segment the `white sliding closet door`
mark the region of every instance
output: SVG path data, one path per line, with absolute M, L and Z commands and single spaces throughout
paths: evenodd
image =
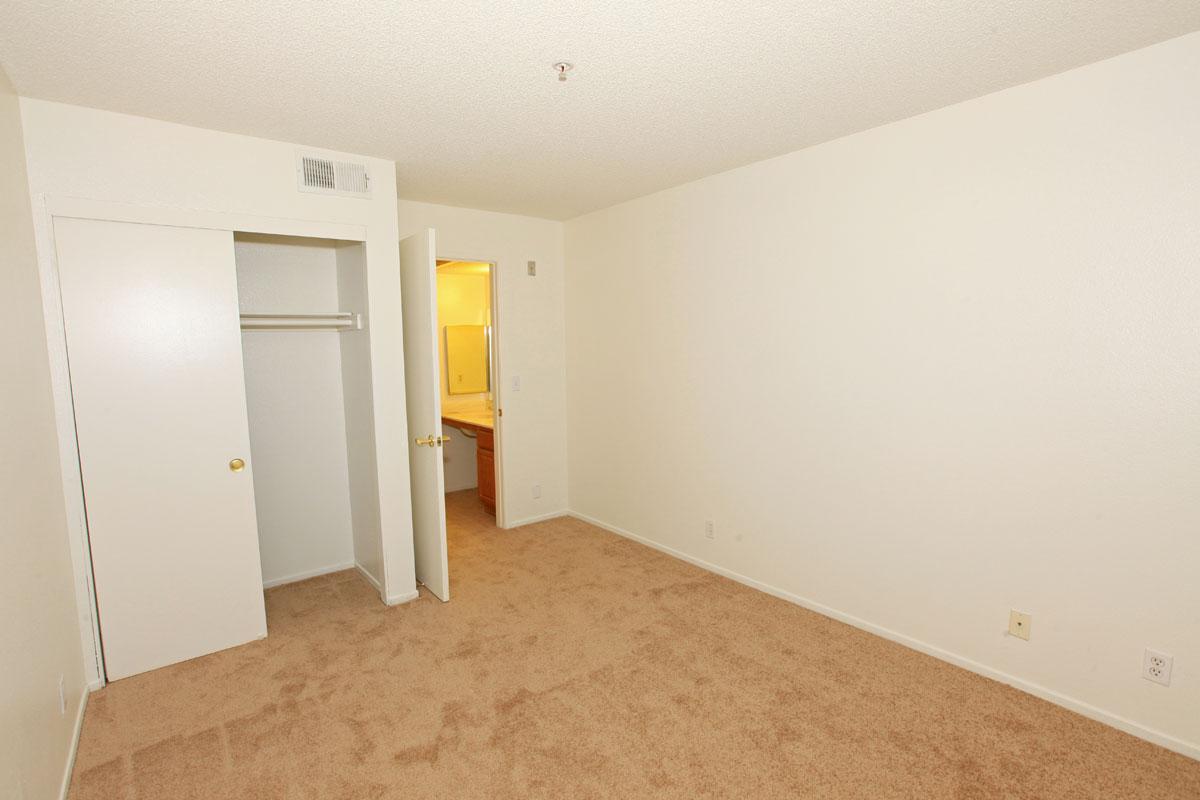
M 105 666 L 110 681 L 264 637 L 266 633 L 250 456 L 232 232 L 75 219 L 57 219 L 55 233 L 71 382 Z

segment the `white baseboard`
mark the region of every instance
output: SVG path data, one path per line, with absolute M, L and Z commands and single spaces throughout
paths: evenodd
M 568 511 L 567 515 L 642 544 L 676 558 L 810 610 L 1010 686 L 1190 758 L 1200 760 L 1200 744 L 1188 742 L 1132 721 L 1077 699 L 903 634 L 891 630 L 808 599 L 758 581 L 618 527 L 573 511 Z
M 512 521 L 507 521 L 507 528 L 510 529 L 566 516 L 572 516 L 571 512 L 564 510 L 558 510 L 543 514 Z
M 72 738 L 67 758 L 59 795 L 59 800 L 66 800 L 69 794 L 70 784 L 78 750 L 82 727 L 90 693 L 90 689 L 85 687 L 81 694 L 74 725 Z
M 386 597 L 381 583 L 369 572 L 360 564 L 355 563 L 354 567 L 365 580 L 369 583 L 380 593 L 381 599 L 385 604 L 390 606 L 399 605 L 419 598 L 419 592 L 415 588 L 411 592 L 405 593 L 390 597 Z
M 410 592 L 400 594 L 395 596 L 389 597 L 385 601 L 387 605 L 392 606 L 403 604 L 415 600 L 419 597 L 419 590 L 414 589 Z
M 381 598 L 385 604 L 390 606 L 399 605 L 419 598 L 419 591 L 414 588 L 411 592 L 401 594 L 389 597 L 385 596 L 381 583 L 368 571 L 361 564 L 355 563 L 354 567 L 364 579 L 374 587 L 380 594 Z
M 381 583 L 360 564 L 355 563 L 355 567 L 361 576 L 371 584 L 380 594 L 386 605 L 393 606 L 402 604 L 419 598 L 419 592 L 415 587 L 412 591 L 391 596 L 385 596 Z
M 354 563 L 353 566 L 363 578 L 369 582 L 374 588 L 382 594 L 383 590 L 380 582 L 367 570 L 360 563 Z
M 327 574 L 341 571 L 353 568 L 357 565 L 353 562 L 348 562 L 327 566 L 265 581 L 262 586 L 266 589 L 301 581 Z

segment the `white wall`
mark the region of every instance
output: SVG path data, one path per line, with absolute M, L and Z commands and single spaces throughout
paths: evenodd
M 243 354 L 263 583 L 270 586 L 354 565 L 354 558 L 340 333 L 327 331 L 250 331 L 242 332 Z M 339 310 L 336 241 L 255 235 L 235 236 L 240 311 L 252 313 L 319 313 Z
M 401 200 L 398 207 L 401 237 L 429 226 L 437 230 L 437 256 L 442 259 L 492 261 L 498 266 L 499 296 L 494 315 L 499 344 L 502 385 L 497 387 L 496 402 L 504 411 L 497 443 L 502 479 L 501 490 L 507 525 L 515 526 L 540 517 L 560 513 L 566 509 L 566 483 L 562 223 L 548 220 Z M 537 276 L 527 276 L 526 262 L 537 261 Z M 520 376 L 521 391 L 512 390 L 512 378 Z M 541 498 L 532 498 L 532 486 L 541 485 Z
M 460 429 L 450 425 L 442 425 L 441 434 L 448 439 L 443 445 L 444 483 L 446 493 L 476 488 L 478 483 L 477 445 L 475 439 L 463 433 Z
M 1100 63 L 636 200 L 568 222 L 566 295 L 570 502 L 573 511 L 1057 700 L 1200 757 L 1200 328 L 1200 33 Z M 1141 679 L 1142 652 L 1148 646 L 1175 655 L 1173 684 L 1166 689 Z M 1031 642 L 1004 635 L 1010 607 L 1033 613 Z M 716 520 L 715 540 L 704 538 L 704 519 Z
M 439 367 L 442 410 L 478 410 L 485 407 L 488 399 L 488 392 L 452 395 L 449 391 L 449 378 L 447 370 L 445 327 L 457 325 L 490 325 L 490 276 L 486 274 L 449 274 L 439 269 L 436 279 L 437 286 Z
M 65 433 L 70 411 L 64 346 L 57 322 L 58 304 L 53 279 L 53 242 L 46 205 L 67 198 L 91 199 L 141 210 L 178 209 L 193 215 L 215 212 L 277 222 L 295 220 L 358 226 L 365 230 L 368 283 L 371 288 L 368 311 L 371 317 L 370 358 L 374 381 L 371 403 L 377 443 L 406 441 L 395 199 L 394 163 L 377 159 L 364 159 L 371 170 L 373 193 L 370 199 L 317 195 L 296 190 L 296 153 L 314 152 L 314 148 L 229 134 L 51 102 L 20 99 L 41 272 L 47 284 L 42 296 L 47 312 L 51 368 L 60 433 L 60 454 L 67 493 L 68 521 L 76 541 L 83 542 L 78 471 L 72 438 Z M 379 556 L 389 602 L 415 597 L 407 452 L 403 448 L 378 446 L 375 453 L 379 480 L 379 513 L 384 542 Z
M 0 184 L 0 317 L 4 327 L 0 343 L 0 559 L 5 574 L 0 582 L 0 618 L 3 622 L 0 656 L 0 797 L 50 798 L 58 796 L 68 771 L 85 699 L 85 679 L 71 554 L 69 550 L 38 271 L 18 101 L 5 74 L 0 69 L 0 174 L 6 176 Z M 59 679 L 65 689 L 65 710 L 59 711 Z
M 357 243 L 343 242 L 336 249 L 339 310 L 361 315 L 362 329 L 342 331 L 339 335 L 342 375 L 342 388 L 345 419 L 345 436 L 355 563 L 375 583 L 382 574 L 381 555 L 376 544 L 381 540 L 380 495 L 380 474 L 377 470 L 377 431 L 374 420 L 372 337 L 373 324 L 366 282 L 367 270 L 364 247 Z M 383 313 L 393 313 L 396 309 L 385 307 Z

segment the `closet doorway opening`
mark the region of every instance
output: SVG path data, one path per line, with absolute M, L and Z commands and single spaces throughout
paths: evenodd
M 261 566 L 264 588 L 354 569 L 378 590 L 382 584 L 381 546 L 374 444 L 374 426 L 364 247 L 361 242 L 235 232 L 234 239 L 246 397 Z
M 483 509 L 497 518 L 499 526 L 503 527 L 498 509 L 499 461 L 496 457 L 496 433 L 502 411 L 497 404 L 498 392 L 495 264 L 487 261 L 438 258 L 436 262 L 436 290 L 439 378 L 442 414 L 441 423 L 442 453 L 445 475 L 445 494 L 473 491 Z

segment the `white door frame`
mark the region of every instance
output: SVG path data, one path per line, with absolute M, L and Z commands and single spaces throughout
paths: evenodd
M 93 691 L 105 685 L 99 626 L 87 531 L 82 480 L 70 382 L 54 233 L 55 218 L 73 218 L 283 235 L 365 242 L 368 230 L 362 225 L 158 206 L 146 206 L 57 195 L 41 195 L 35 198 L 36 232 L 43 311 L 59 450 L 60 469 L 66 514 L 68 541 L 72 559 L 78 616 L 87 685 Z M 387 587 L 387 564 L 381 553 L 381 570 Z
M 490 317 L 491 315 L 490 368 L 489 379 L 493 394 L 493 437 L 496 503 L 496 527 L 503 529 L 507 529 L 505 494 L 503 476 L 503 435 L 502 415 L 503 411 L 501 373 L 500 344 L 500 327 L 501 311 L 499 306 L 500 290 L 500 274 L 497 262 L 493 260 L 452 256 L 439 253 L 436 259 L 440 261 L 457 261 L 489 264 Z

